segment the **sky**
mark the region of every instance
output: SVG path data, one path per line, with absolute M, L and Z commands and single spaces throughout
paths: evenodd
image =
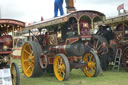
M 0 0 L 0 14 L 1 18 L 6 18 L 20 20 L 26 22 L 37 22 L 41 20 L 41 15 L 44 19 L 45 20 L 51 18 L 53 18 L 54 14 L 54 0 Z M 74 4 L 76 9 L 79 10 L 94 10 L 104 13 L 106 16 L 107 17 L 117 16 L 118 15 L 117 8 L 120 4 L 124 3 L 124 7 L 127 11 L 128 9 L 128 0 L 74 0 Z M 63 5 L 64 11 L 66 15 L 66 9 L 65 0 Z

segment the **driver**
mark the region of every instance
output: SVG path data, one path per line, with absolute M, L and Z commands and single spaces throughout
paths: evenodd
M 68 30 L 66 34 L 68 35 L 68 37 L 76 36 L 77 34 L 77 24 L 76 23 L 74 24 L 69 24 L 71 25 L 67 28 Z
M 82 35 L 86 35 L 89 34 L 89 28 L 88 23 L 82 23 L 80 32 Z

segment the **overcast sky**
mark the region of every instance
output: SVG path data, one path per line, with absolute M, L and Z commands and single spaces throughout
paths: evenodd
M 42 15 L 44 19 L 46 19 L 53 18 L 54 14 L 54 0 L 0 0 L 1 17 L 4 18 L 14 19 L 19 20 L 26 22 L 40 21 Z M 76 9 L 79 10 L 95 10 L 99 11 L 103 13 L 108 17 L 113 16 L 117 16 L 118 14 L 117 10 L 117 6 L 123 3 L 124 3 L 124 8 L 128 10 L 128 0 L 74 0 Z M 66 12 L 65 3 L 64 2 L 63 7 L 66 14 Z

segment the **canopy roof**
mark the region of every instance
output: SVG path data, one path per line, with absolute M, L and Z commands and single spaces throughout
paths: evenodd
M 104 25 L 109 24 L 115 24 L 115 23 L 128 21 L 128 14 L 124 14 L 126 15 L 122 15 L 114 17 L 113 17 L 106 19 L 103 20 L 98 22 L 94 23 L 94 25 L 102 25 L 106 24 Z
M 33 29 L 37 28 L 41 28 L 51 26 L 57 24 L 63 23 L 68 21 L 70 19 L 68 18 L 74 17 L 78 18 L 80 15 L 87 14 L 87 15 L 90 14 L 102 16 L 106 16 L 102 13 L 97 11 L 91 10 L 79 10 L 81 11 L 76 11 L 65 15 L 54 18 L 47 20 L 36 23 L 33 24 L 26 27 L 25 27 L 24 31 Z
M 1 35 L 3 33 L 8 33 L 12 31 L 14 27 L 14 32 L 16 30 L 20 30 L 20 29 L 25 27 L 25 23 L 21 21 L 10 19 L 0 19 L 0 31 Z

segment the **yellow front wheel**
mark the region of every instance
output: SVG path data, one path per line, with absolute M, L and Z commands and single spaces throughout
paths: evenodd
M 57 54 L 54 59 L 54 63 L 53 67 L 54 69 L 54 73 L 56 77 L 59 81 L 67 80 L 69 78 L 70 70 L 70 66 L 68 58 L 63 54 Z
M 100 70 L 100 62 L 98 56 L 96 55 L 97 54 L 92 51 L 89 52 L 85 53 L 83 57 L 82 61 L 86 63 L 87 65 L 83 67 L 83 71 L 86 76 L 90 77 L 94 77 L 98 75 Z

